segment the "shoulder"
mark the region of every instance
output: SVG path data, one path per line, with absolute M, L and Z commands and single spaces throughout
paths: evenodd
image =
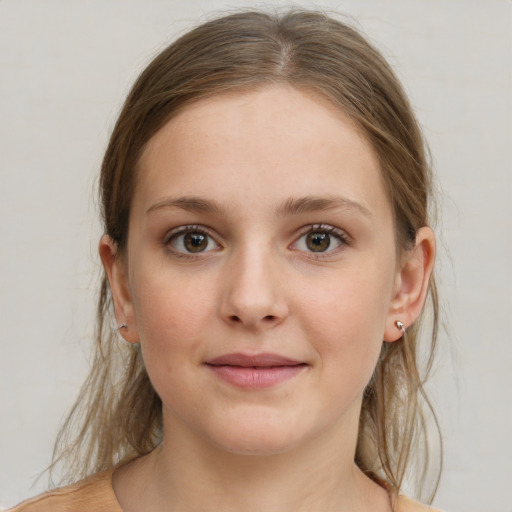
M 397 499 L 394 509 L 398 512 L 441 512 L 441 511 L 428 505 L 425 505 L 415 501 L 401 494 Z
M 10 510 L 9 512 L 106 512 L 122 512 L 114 494 L 111 483 L 112 471 L 108 471 L 90 477 L 83 481 L 69 486 L 52 490 L 24 502 Z

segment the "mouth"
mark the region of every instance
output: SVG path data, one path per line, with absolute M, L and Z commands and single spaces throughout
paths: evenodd
M 309 366 L 306 363 L 275 354 L 267 353 L 252 355 L 237 353 L 223 355 L 207 361 L 205 364 L 218 378 L 227 383 L 236 387 L 247 389 L 258 389 L 271 387 L 288 380 L 294 377 L 303 371 Z

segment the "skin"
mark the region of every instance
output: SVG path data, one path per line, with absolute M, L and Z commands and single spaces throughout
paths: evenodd
M 431 229 L 420 228 L 414 249 L 397 259 L 393 215 L 373 150 L 350 120 L 319 97 L 281 85 L 241 93 L 220 95 L 186 107 L 150 140 L 141 159 L 137 185 L 132 205 L 126 254 L 118 254 L 115 244 L 105 235 L 100 242 L 100 254 L 111 283 L 118 323 L 129 325 L 121 333 L 128 342 L 140 342 L 148 374 L 163 403 L 164 442 L 148 456 L 117 470 L 112 485 L 124 510 L 163 510 L 324 511 L 391 510 L 387 492 L 364 476 L 353 463 L 362 395 L 374 369 L 383 341 L 393 342 L 402 337 L 395 320 L 411 325 L 423 307 L 436 247 Z M 215 357 L 232 352 L 248 354 L 271 352 L 305 364 L 297 376 L 265 389 L 242 389 L 224 382 L 204 363 Z M 205 250 L 190 254 L 185 243 L 184 226 L 209 240 Z M 313 252 L 306 236 L 309 231 L 328 238 L 330 245 L 324 252 Z

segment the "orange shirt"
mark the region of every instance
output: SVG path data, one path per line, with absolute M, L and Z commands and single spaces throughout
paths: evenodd
M 112 470 L 93 475 L 85 480 L 68 486 L 49 491 L 29 500 L 25 501 L 7 512 L 123 512 L 117 500 L 112 487 Z
M 94 475 L 80 482 L 50 491 L 28 500 L 15 507 L 7 512 L 123 512 L 117 500 L 112 487 L 112 470 Z M 394 505 L 395 512 L 440 512 L 432 508 L 418 503 L 403 496 L 399 496 Z

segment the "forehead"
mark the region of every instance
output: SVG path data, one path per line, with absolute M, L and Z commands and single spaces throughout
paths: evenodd
M 371 147 L 355 124 L 322 96 L 284 86 L 272 86 L 244 92 L 220 94 L 187 106 L 158 131 L 148 143 L 139 163 L 139 175 L 135 200 L 143 206 L 165 194 L 180 195 L 206 195 L 215 200 L 246 204 L 255 198 L 261 201 L 279 200 L 284 196 L 326 195 L 338 192 L 374 208 L 388 208 L 378 161 Z

